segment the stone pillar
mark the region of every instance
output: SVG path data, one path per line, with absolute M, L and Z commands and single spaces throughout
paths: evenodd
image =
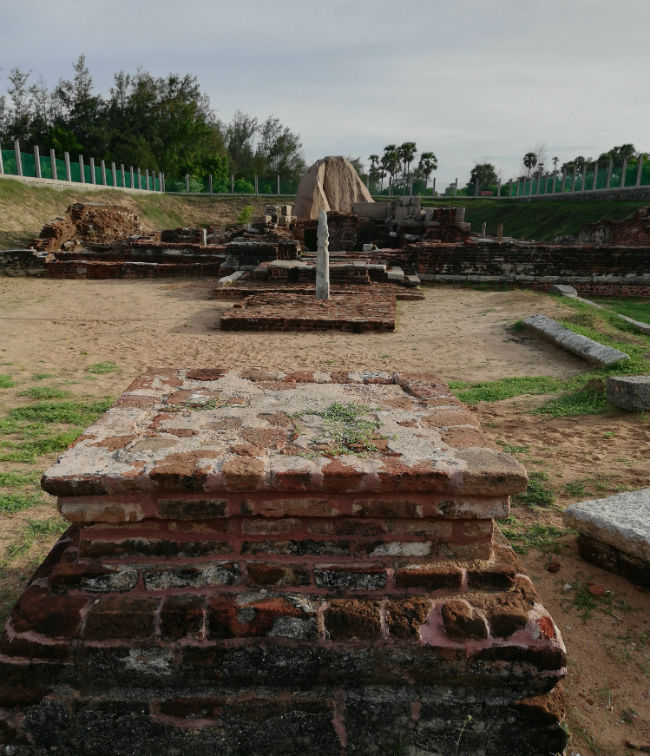
M 432 186 L 432 197 L 435 197 L 436 195 L 436 178 L 434 175 Z M 425 194 L 426 192 L 426 186 L 425 188 Z
M 83 155 L 79 154 L 78 158 L 78 162 L 80 171 L 80 181 L 81 183 L 85 183 L 85 171 Z
M 42 178 L 42 174 L 40 160 L 40 153 L 38 145 L 34 145 L 34 150 L 35 174 L 36 178 Z
M 328 300 L 330 296 L 329 269 L 329 238 L 326 211 L 320 210 L 318 217 L 317 242 L 316 292 L 316 298 Z
M 117 173 L 115 161 L 111 163 L 112 179 L 113 187 L 117 189 Z
M 258 177 L 256 174 L 255 177 L 254 183 L 255 189 L 255 195 L 258 195 L 259 191 L 258 184 Z
M 230 176 L 231 182 L 231 194 L 234 194 L 234 174 L 231 174 L 231 178 Z
M 599 168 L 598 162 L 597 160 L 594 164 L 594 171 L 593 178 L 592 191 L 597 189 L 598 170 Z
M 209 174 L 208 180 L 209 186 L 209 193 L 212 194 L 213 192 L 213 179 L 212 174 Z
M 121 184 L 124 189 L 126 186 L 126 176 L 124 163 L 120 165 L 121 177 Z
M 130 169 L 130 188 L 134 189 L 135 187 L 135 174 L 133 166 L 131 164 Z
M 55 150 L 50 148 L 50 161 L 51 165 L 52 179 L 57 180 L 58 176 L 57 174 L 56 157 Z
M 572 175 L 571 190 L 569 191 L 573 192 L 575 191 L 575 187 L 577 171 L 577 168 L 574 163 L 573 177 Z
M 101 171 L 102 183 L 103 187 L 107 185 L 107 179 L 105 161 L 102 159 L 100 163 Z
M 2 151 L 2 147 L 0 143 L 0 175 L 4 175 L 4 165 Z
M 640 153 L 638 157 L 638 164 L 636 182 L 636 187 L 639 187 L 641 184 L 642 173 L 644 160 L 646 156 L 644 153 Z
M 277 178 L 277 195 L 279 196 L 281 193 L 281 185 L 280 176 L 278 173 Z
M 137 188 L 141 190 L 143 188 L 142 185 L 142 171 L 140 167 L 138 167 L 137 170 Z
M 159 172 L 159 190 L 161 193 L 164 192 L 164 174 L 161 172 Z
M 606 189 L 609 189 L 611 185 L 611 181 L 613 166 L 613 159 L 611 156 L 608 163 L 608 168 L 606 184 Z
M 498 223 L 497 226 L 497 240 L 500 244 L 502 242 L 503 234 L 503 223 Z
M 189 179 L 189 174 L 186 174 L 185 177 L 185 181 L 186 193 L 188 193 L 188 195 L 190 190 Z
M 90 160 L 90 164 L 91 182 L 92 184 L 96 184 L 96 179 L 95 162 L 93 157 L 91 157 Z
M 623 161 L 621 177 L 619 188 L 623 188 L 625 187 L 625 183 L 627 166 L 627 159 L 626 157 Z

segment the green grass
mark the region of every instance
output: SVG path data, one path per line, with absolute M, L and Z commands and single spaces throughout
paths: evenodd
M 594 391 L 586 388 L 573 392 L 564 394 L 555 399 L 551 400 L 542 406 L 532 411 L 533 414 L 555 417 L 580 416 L 580 415 L 599 414 L 607 410 L 610 406 L 605 395 L 604 391 Z
M 571 584 L 572 588 L 572 593 L 570 596 L 570 602 L 576 609 L 584 624 L 590 618 L 595 610 L 600 611 L 610 616 L 616 617 L 617 613 L 630 611 L 631 607 L 629 603 L 623 599 L 619 598 L 615 592 L 611 591 L 607 591 L 601 596 L 595 596 L 590 592 L 588 583 L 583 579 L 581 575 L 576 575 Z
M 11 388 L 16 385 L 11 376 L 6 374 L 0 374 L 0 388 Z
M 57 402 L 45 401 L 12 409 L 8 414 L 9 419 L 32 421 L 44 423 L 63 423 L 78 426 L 85 426 L 91 424 L 102 413 L 109 408 L 111 401 L 106 399 L 100 400 L 89 400 L 85 402 L 78 400 L 70 400 Z
M 7 451 L 0 452 L 0 461 L 7 461 L 28 464 L 33 464 L 37 457 L 49 454 L 63 452 L 83 431 L 85 426 L 77 426 L 67 431 L 56 433 L 36 439 L 14 442 L 6 441 L 1 444 Z
M 5 514 L 11 514 L 44 503 L 44 495 L 41 493 L 24 493 L 4 494 L 0 493 L 0 513 Z
M 18 540 L 14 541 L 7 549 L 7 557 L 12 560 L 25 554 L 35 542 L 42 542 L 62 533 L 67 529 L 68 523 L 61 516 L 56 516 L 45 520 L 29 520 L 18 536 Z
M 109 373 L 116 372 L 118 369 L 117 365 L 109 361 L 89 365 L 86 369 L 87 372 L 94 374 L 105 374 Z
M 517 520 L 511 514 L 507 519 L 499 521 L 498 525 L 501 531 L 511 544 L 514 551 L 521 554 L 526 554 L 531 547 L 546 553 L 550 552 L 559 553 L 561 549 L 561 539 L 568 534 L 573 534 L 577 532 L 570 528 L 560 528 L 537 523 L 527 526 Z
M 71 395 L 69 391 L 50 386 L 34 386 L 19 392 L 19 396 L 25 396 L 31 399 L 38 400 L 46 400 L 58 398 L 66 398 Z
M 26 472 L 20 471 L 10 471 L 6 472 L 0 472 L 0 487 L 9 488 L 19 488 L 24 486 L 36 484 L 40 478 L 40 474 L 35 471 Z
M 514 496 L 513 503 L 518 504 L 523 504 L 529 507 L 548 507 L 554 502 L 554 494 L 545 485 L 550 479 L 548 473 L 541 471 L 533 471 L 528 474 L 529 480 L 525 491 Z
M 650 323 L 650 302 L 644 298 L 613 298 L 591 297 L 594 302 L 608 308 L 610 310 L 633 319 L 646 323 Z
M 507 454 L 525 454 L 530 451 L 530 447 L 527 445 L 516 445 L 510 444 L 500 439 L 497 439 L 496 442 L 501 447 L 503 452 Z
M 34 381 L 39 381 L 43 380 L 47 378 L 53 377 L 53 374 L 45 372 L 46 373 L 37 373 L 31 376 L 31 380 Z
M 563 387 L 565 383 L 563 380 L 547 376 L 505 378 L 495 381 L 468 382 L 460 381 L 453 381 L 449 383 L 449 387 L 461 401 L 472 404 L 481 401 L 496 401 L 524 394 L 545 394 L 552 393 Z
M 376 436 L 379 424 L 376 420 L 369 420 L 365 416 L 372 411 L 370 407 L 353 403 L 343 403 L 335 402 L 322 411 L 312 410 L 296 414 L 296 416 L 307 415 L 316 415 L 325 419 L 325 428 L 331 448 L 322 451 L 323 454 L 334 455 L 355 454 L 376 451 L 377 447 L 372 441 Z

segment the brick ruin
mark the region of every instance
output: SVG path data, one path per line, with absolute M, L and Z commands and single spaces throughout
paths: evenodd
M 650 296 L 650 280 L 646 260 L 650 229 L 647 207 L 639 211 L 633 219 L 587 224 L 576 238 L 558 238 L 558 243 L 550 244 L 472 235 L 464 208 L 444 207 L 422 209 L 418 197 L 406 197 L 392 202 L 354 203 L 352 213 L 328 212 L 332 282 L 344 286 L 359 286 L 373 282 L 397 284 L 415 289 L 422 283 L 485 283 L 545 290 L 558 283 L 573 285 L 580 295 Z M 65 278 L 128 278 L 174 276 L 217 276 L 228 279 L 236 274 L 237 285 L 228 296 L 223 285 L 218 293 L 231 297 L 243 285 L 252 293 L 310 284 L 315 280 L 316 220 L 296 220 L 289 205 L 270 205 L 247 225 L 231 228 L 174 229 L 143 236 L 134 214 L 118 206 L 72 205 L 64 218 L 46 226 L 33 252 L 11 250 L 0 254 L 0 270 L 9 275 L 42 275 Z
M 475 417 L 436 379 L 389 373 L 225 371 L 155 369 L 140 377 L 43 477 L 43 488 L 58 497 L 58 508 L 71 525 L 30 581 L 11 614 L 0 641 L 0 738 L 16 756 L 83 753 L 87 756 L 176 756 L 336 756 L 397 753 L 481 756 L 548 756 L 563 750 L 567 737 L 561 726 L 561 696 L 554 688 L 566 672 L 563 640 L 509 546 L 497 538 L 492 518 L 507 516 L 510 496 L 526 487 L 526 470 L 482 433 Z

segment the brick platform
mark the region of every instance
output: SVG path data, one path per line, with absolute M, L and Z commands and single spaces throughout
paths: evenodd
M 252 280 L 248 278 L 243 278 L 234 283 L 230 283 L 226 285 L 219 285 L 215 288 L 214 293 L 216 299 L 241 299 L 254 294 L 277 292 L 306 295 L 315 298 L 315 284 L 291 284 L 268 281 Z M 378 292 L 392 295 L 398 300 L 412 300 L 417 301 L 425 299 L 422 292 L 419 288 L 408 288 L 392 284 L 373 284 L 372 293 Z M 360 295 L 367 296 L 368 291 L 365 287 L 358 288 L 347 285 L 343 286 L 332 284 L 329 289 L 332 295 L 343 294 L 353 296 Z
M 282 291 L 251 295 L 222 314 L 219 324 L 220 330 L 284 330 L 299 331 L 332 329 L 355 332 L 390 331 L 395 330 L 396 308 L 395 295 L 384 288 L 380 290 L 374 287 L 365 287 L 360 291 L 340 293 L 332 293 L 328 300 L 318 300 L 313 296 L 289 293 Z
M 545 756 L 563 750 L 566 738 L 546 695 L 566 672 L 564 647 L 558 631 L 508 546 L 494 541 L 492 518 L 508 514 L 508 496 L 526 487 L 525 470 L 482 433 L 474 416 L 438 380 L 395 374 L 230 372 L 209 370 L 153 370 L 136 380 L 115 404 L 43 477 L 43 488 L 59 497 L 57 506 L 72 525 L 39 568 L 11 614 L 0 643 L 0 737 L 17 756 L 56 754 L 113 755 L 326 756 L 455 753 L 502 756 Z

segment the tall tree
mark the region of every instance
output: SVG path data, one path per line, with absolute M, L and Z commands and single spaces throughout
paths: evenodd
M 497 183 L 498 178 L 494 164 L 488 163 L 483 164 L 476 164 L 472 170 L 470 176 L 470 180 L 468 186 L 468 191 L 472 194 L 478 194 L 483 187 Z
M 381 158 L 381 165 L 389 177 L 389 190 L 394 181 L 394 176 L 398 173 L 400 166 L 400 159 L 396 145 L 391 144 L 384 147 L 384 153 Z
M 527 152 L 524 156 L 522 161 L 528 172 L 528 177 L 530 177 L 531 170 L 536 167 L 538 160 L 538 155 L 534 152 Z
M 432 152 L 424 152 L 421 153 L 418 165 L 418 172 L 424 177 L 425 185 L 425 192 L 429 175 L 437 169 L 437 156 Z
M 406 182 L 408 182 L 410 175 L 410 165 L 414 158 L 417 151 L 416 143 L 412 142 L 404 142 L 396 149 L 404 167 L 403 171 Z

